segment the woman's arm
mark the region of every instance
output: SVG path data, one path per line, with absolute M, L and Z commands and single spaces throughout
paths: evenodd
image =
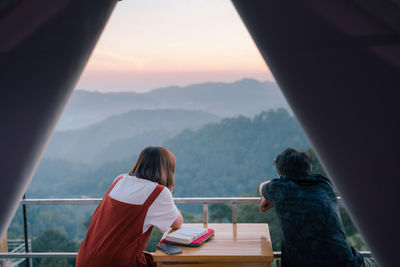
M 178 229 L 182 226 L 183 222 L 183 217 L 180 212 L 179 210 L 179 214 L 178 217 L 173 223 L 171 226 L 172 229 Z

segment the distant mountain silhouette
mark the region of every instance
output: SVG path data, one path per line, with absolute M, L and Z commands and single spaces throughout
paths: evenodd
M 75 129 L 86 126 L 102 120 L 112 115 L 120 114 L 131 110 L 144 109 L 181 109 L 200 110 L 214 114 L 221 117 L 231 117 L 239 115 L 253 116 L 261 111 L 283 107 L 288 109 L 288 105 L 275 82 L 261 82 L 251 79 L 245 79 L 232 83 L 210 83 L 196 84 L 184 87 L 175 86 L 157 89 L 147 93 L 101 93 L 75 90 L 57 127 L 58 130 Z
M 95 124 L 77 130 L 59 131 L 53 135 L 47 148 L 44 157 L 47 158 L 56 158 L 69 160 L 74 162 L 89 163 L 95 163 L 99 164 L 108 161 L 118 160 L 134 154 L 138 154 L 145 146 L 152 145 L 160 145 L 167 139 L 175 135 L 184 129 L 197 129 L 207 123 L 219 121 L 219 117 L 202 111 L 176 110 L 134 110 L 119 115 L 115 115 Z

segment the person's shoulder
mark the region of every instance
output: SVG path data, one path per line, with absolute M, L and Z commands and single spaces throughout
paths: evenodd
M 276 187 L 279 186 L 280 180 L 279 178 L 272 178 L 274 179 L 266 180 L 269 182 L 264 184 L 261 190 L 262 195 L 266 198 L 269 199 L 269 196 L 274 193 Z
M 330 179 L 327 177 L 320 174 L 313 174 L 309 176 L 314 180 L 324 183 L 328 184 L 332 186 L 333 185 Z
M 279 178 L 272 178 L 272 180 L 271 178 L 267 184 L 266 183 L 264 187 L 268 188 L 272 188 L 280 185 L 281 183 L 282 185 L 282 180 Z
M 319 185 L 319 188 L 325 192 L 328 196 L 332 198 L 337 199 L 336 194 L 337 196 L 336 190 L 333 184 L 329 178 L 324 176 L 320 174 L 314 174 L 312 175 L 313 179 L 317 181 Z
M 114 191 L 120 191 L 129 192 L 141 195 L 150 195 L 156 187 L 158 183 L 127 174 L 121 174 L 114 180 L 114 184 L 119 178 L 121 178 L 116 184 L 113 190 Z
M 286 178 L 288 177 L 283 176 L 279 176 L 281 177 L 271 179 L 269 183 L 267 184 L 270 186 L 279 186 L 288 184 L 290 181 Z
M 172 192 L 165 186 L 161 185 L 163 188 L 163 189 L 160 194 L 162 194 L 168 197 L 173 198 Z
M 281 181 L 280 178 L 273 178 L 269 180 L 269 183 L 273 184 L 271 183 L 277 183 Z
M 317 173 L 314 173 L 309 176 L 316 178 L 314 179 L 328 180 L 328 181 L 331 180 L 327 177 L 321 174 Z
M 143 186 L 147 186 L 151 188 L 154 188 L 159 184 L 156 182 L 141 178 L 127 174 L 125 174 L 124 178 L 134 183 Z
M 157 198 L 158 201 L 173 201 L 173 199 L 172 192 L 165 186 L 164 185 L 162 190 Z
M 128 174 L 124 173 L 122 174 L 121 174 L 115 177 L 116 178 L 112 181 L 114 182 L 119 179 L 121 178 L 122 179 L 124 177 L 128 176 Z

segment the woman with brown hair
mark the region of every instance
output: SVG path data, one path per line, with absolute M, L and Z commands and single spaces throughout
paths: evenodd
M 175 158 L 169 150 L 161 147 L 147 147 L 141 153 L 135 165 L 129 173 L 121 175 L 116 178 L 94 213 L 86 236 L 79 250 L 76 263 L 76 267 L 105 266 L 122 267 L 145 266 L 155 266 L 151 254 L 143 251 L 150 236 L 153 226 L 157 227 L 161 232 L 166 232 L 170 227 L 179 228 L 183 222 L 182 216 L 174 203 L 172 195 L 174 183 Z

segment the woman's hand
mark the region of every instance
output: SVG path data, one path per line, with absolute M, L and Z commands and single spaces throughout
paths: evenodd
M 273 207 L 272 203 L 268 200 L 266 199 L 262 196 L 260 200 L 260 204 L 259 205 L 261 214 L 262 213 L 263 213 L 267 211 Z

